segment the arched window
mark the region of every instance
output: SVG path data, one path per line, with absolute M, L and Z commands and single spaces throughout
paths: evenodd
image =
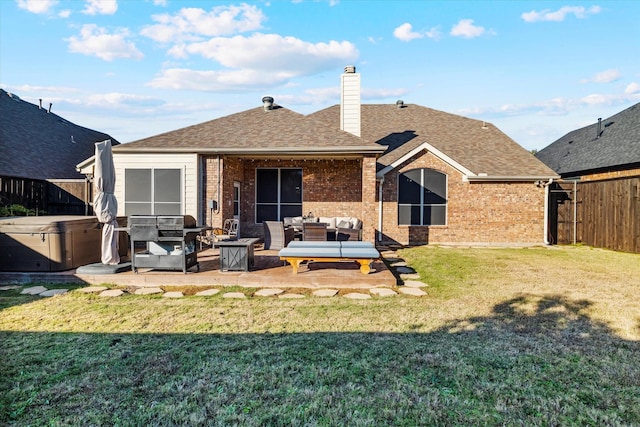
M 431 169 L 424 168 L 411 170 L 399 175 L 398 190 L 398 219 L 399 225 L 446 225 L 447 190 L 447 177 L 444 173 Z

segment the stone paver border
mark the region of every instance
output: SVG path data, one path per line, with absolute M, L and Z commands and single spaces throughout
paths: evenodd
M 381 255 L 391 266 L 404 282 L 404 286 L 392 289 L 384 287 L 358 291 L 352 291 L 342 294 L 344 298 L 360 300 L 370 299 L 374 296 L 381 297 L 391 297 L 399 294 L 417 297 L 427 296 L 426 292 L 420 288 L 429 286 L 420 281 L 420 275 L 403 260 L 397 257 L 396 252 L 392 249 L 381 250 Z M 251 297 L 275 297 L 285 299 L 295 299 L 306 298 L 307 295 L 295 292 L 290 292 L 277 288 L 260 288 Z M 180 298 L 185 295 L 179 291 L 166 291 L 158 287 L 143 287 L 135 289 L 132 293 L 136 295 L 153 295 L 160 294 L 166 298 Z M 117 297 L 123 295 L 126 291 L 122 289 L 110 289 L 105 286 L 90 286 L 76 290 L 83 293 L 95 293 L 102 297 Z M 33 286 L 22 289 L 21 294 L 48 296 L 60 295 L 66 293 L 68 289 L 55 289 L 49 290 L 43 286 Z M 339 296 L 338 289 L 328 288 L 311 290 L 311 295 L 318 298 Z M 224 289 L 212 288 L 196 292 L 195 296 L 207 297 L 221 293 Z M 221 296 L 227 298 L 246 299 L 247 295 L 242 292 L 225 292 Z M 18 285 L 2 286 L 0 290 L 8 290 L 22 288 Z

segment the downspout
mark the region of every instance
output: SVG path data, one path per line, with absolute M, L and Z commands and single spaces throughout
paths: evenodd
M 220 211 L 221 199 L 220 201 L 221 191 L 221 159 L 219 154 L 217 157 L 217 193 L 216 208 L 214 212 L 217 215 Z M 213 217 L 211 220 L 213 224 Z
M 382 239 L 383 217 L 383 191 L 384 177 L 383 175 L 379 182 L 379 199 L 378 232 L 378 242 L 382 243 Z
M 544 211 L 544 245 L 549 245 L 550 244 L 548 236 L 549 228 L 548 224 L 549 216 L 548 210 L 549 208 L 550 186 L 553 181 L 553 178 L 550 178 L 548 182 L 545 185 Z
M 577 180 L 574 180 L 573 199 L 573 203 L 574 207 L 573 212 L 573 244 L 576 245 L 577 241 Z

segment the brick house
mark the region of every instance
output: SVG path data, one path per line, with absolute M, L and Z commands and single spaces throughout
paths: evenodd
M 239 217 L 241 236 L 261 236 L 263 220 L 278 220 L 311 212 L 317 217 L 342 216 L 359 217 L 363 222 L 362 240 L 407 244 L 440 243 L 542 243 L 546 234 L 545 217 L 546 183 L 557 177 L 555 173 L 491 124 L 415 105 L 360 105 L 360 76 L 353 67 L 347 67 L 341 77 L 341 104 L 305 116 L 277 105 L 271 97 L 263 97 L 263 106 L 210 121 L 115 147 L 113 151 L 116 168 L 116 195 L 124 211 L 119 215 L 172 213 L 193 215 L 199 222 L 220 226 L 225 218 Z M 92 158 L 77 166 L 85 173 L 91 174 Z

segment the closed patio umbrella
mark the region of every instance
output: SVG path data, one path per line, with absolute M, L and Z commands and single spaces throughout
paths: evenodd
M 101 260 L 103 264 L 115 265 L 120 262 L 118 247 L 118 232 L 114 230 L 118 226 L 117 219 L 117 200 L 114 194 L 115 184 L 115 169 L 113 161 L 112 148 L 110 139 L 101 142 L 95 143 L 95 164 L 94 179 L 96 192 L 94 200 L 94 211 L 98 219 L 103 225 L 102 231 L 101 254 Z

